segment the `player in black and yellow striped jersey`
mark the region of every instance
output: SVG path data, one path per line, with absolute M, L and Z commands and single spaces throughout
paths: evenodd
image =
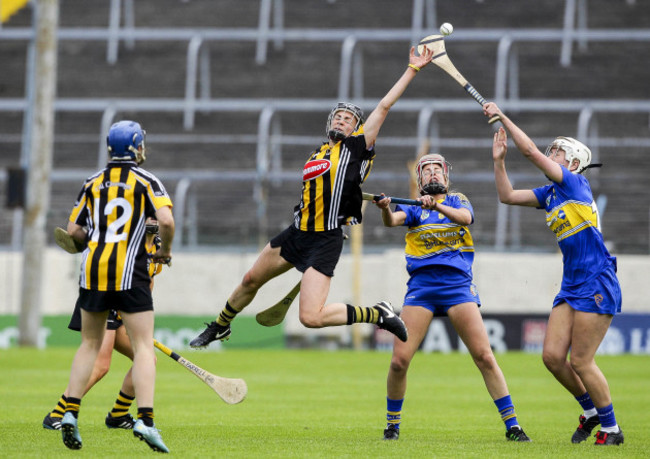
M 84 395 L 108 373 L 111 364 L 113 349 L 133 361 L 133 353 L 128 335 L 123 324 L 119 311 L 111 309 L 108 318 L 105 332 L 101 347 L 88 383 L 85 390 Z M 107 427 L 112 428 L 132 429 L 136 421 L 129 413 L 130 407 L 135 398 L 135 392 L 133 387 L 131 370 L 129 370 L 124 379 L 117 398 L 112 409 L 106 416 L 105 423 Z M 61 430 L 61 421 L 66 409 L 68 393 L 67 387 L 53 410 L 46 415 L 42 424 L 45 429 L 54 430 Z M 161 244 L 158 234 L 158 222 L 154 219 L 148 218 L 146 226 L 145 248 L 150 255 L 156 254 Z M 81 331 L 81 311 L 79 305 L 77 304 L 72 315 L 68 328 L 75 331 Z M 163 263 L 158 263 L 150 259 L 148 269 L 151 280 L 150 287 L 153 291 L 154 277 L 162 271 Z M 78 251 L 83 252 L 84 247 Z
M 342 250 L 343 235 L 341 226 L 361 223 L 362 185 L 370 173 L 375 155 L 375 141 L 392 105 L 397 101 L 420 69 L 431 62 L 432 54 L 428 49 L 418 56 L 411 47 L 408 67 L 364 122 L 362 108 L 350 103 L 341 102 L 330 112 L 326 126 L 327 140 L 309 156 L 302 173 L 302 188 L 299 204 L 294 208 L 294 223 L 269 242 L 231 295 L 216 320 L 208 324 L 206 329 L 189 344 L 193 347 L 204 347 L 213 341 L 227 339 L 231 333 L 230 323 L 253 299 L 260 287 L 273 278 L 293 268 L 302 272 L 299 306 L 301 323 L 310 329 L 364 322 L 375 324 L 392 332 L 403 341 L 408 340 L 406 327 L 387 302 L 381 302 L 372 307 L 353 306 L 341 302 L 326 304 L 332 276 Z
M 88 243 L 82 255 L 78 305 L 81 310 L 82 342 L 72 362 L 65 413 L 61 421 L 62 441 L 69 449 L 81 449 L 82 442 L 77 425 L 79 407 L 102 343 L 108 314 L 111 309 L 119 310 L 131 343 L 133 356 L 133 382 L 138 404 L 138 418 L 133 427 L 134 435 L 148 444 L 155 451 L 169 452 L 154 424 L 153 413 L 155 370 L 155 357 L 153 345 L 153 307 L 148 270 L 149 257 L 155 262 L 170 262 L 174 229 L 174 221 L 171 210 L 172 203 L 163 185 L 154 175 L 139 167 L 145 158 L 145 132 L 137 122 L 125 120 L 112 125 L 106 138 L 110 160 L 106 168 L 96 173 L 85 181 L 69 219 L 67 231 L 73 238 Z M 160 248 L 150 257 L 145 246 L 145 230 L 147 217 L 155 218 L 158 222 L 160 234 Z
M 401 413 L 407 386 L 407 373 L 413 358 L 425 337 L 434 316 L 448 316 L 450 322 L 465 345 L 482 375 L 487 389 L 504 423 L 508 440 L 529 443 L 530 439 L 519 425 L 505 377 L 496 360 L 479 309 L 481 303 L 473 278 L 474 244 L 469 228 L 474 221 L 473 208 L 468 198 L 460 192 L 449 192 L 451 167 L 441 154 L 426 154 L 419 158 L 415 169 L 422 207 L 397 205 L 394 213 L 390 207 L 390 197 L 375 202 L 381 210 L 382 221 L 386 227 L 406 226 L 405 247 L 406 268 L 409 274 L 402 316 L 410 331 L 410 339 L 407 343 L 395 342 L 387 379 L 387 425 L 384 431 L 384 440 L 398 440 L 400 432 Z

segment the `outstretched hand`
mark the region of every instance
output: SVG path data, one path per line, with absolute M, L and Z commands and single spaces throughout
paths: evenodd
M 495 134 L 494 134 L 492 151 L 493 157 L 493 161 L 501 161 L 505 160 L 506 155 L 507 151 L 507 135 L 505 129 L 501 126 Z
M 415 47 L 411 47 L 409 55 L 409 64 L 413 65 L 421 69 L 423 68 L 431 62 L 433 57 L 433 51 L 429 49 L 429 48 L 425 46 L 421 55 L 416 55 L 415 51 Z

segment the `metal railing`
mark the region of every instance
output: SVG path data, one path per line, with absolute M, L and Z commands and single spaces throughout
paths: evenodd
M 287 180 L 295 181 L 300 177 L 295 170 L 287 171 L 282 166 L 282 145 L 315 145 L 321 138 L 283 135 L 278 113 L 320 112 L 336 103 L 335 99 L 284 99 L 278 100 L 256 99 L 215 99 L 196 102 L 199 109 L 208 112 L 249 112 L 258 115 L 258 128 L 255 134 L 232 136 L 211 136 L 212 143 L 239 141 L 256 145 L 256 169 L 233 171 L 161 171 L 157 173 L 161 179 L 178 181 L 174 195 L 175 215 L 179 229 L 178 248 L 186 243 L 183 239 L 184 229 L 195 228 L 196 206 L 191 190 L 194 184 L 214 180 L 246 180 L 256 184 L 253 191 L 260 232 L 264 234 L 267 208 L 265 186 Z M 507 111 L 539 113 L 576 113 L 576 137 L 590 144 L 596 163 L 600 146 L 620 146 L 631 145 L 650 149 L 650 138 L 600 138 L 594 113 L 650 113 L 650 100 L 639 101 L 619 100 L 602 101 L 586 100 L 518 100 L 504 102 L 502 108 Z M 427 141 L 434 150 L 448 146 L 489 149 L 490 139 L 458 139 L 442 138 L 439 133 L 437 115 L 452 112 L 476 112 L 477 108 L 473 100 L 467 99 L 440 99 L 429 101 L 402 99 L 393 107 L 392 112 L 418 113 L 418 132 L 416 138 L 394 137 L 381 139 L 382 144 L 388 146 L 416 147 Z M 104 139 L 115 114 L 122 111 L 137 112 L 180 112 L 184 109 L 180 99 L 57 99 L 54 110 L 62 112 L 101 112 L 102 118 L 97 138 L 99 143 L 97 167 L 102 168 L 106 161 Z M 500 206 L 497 211 L 495 249 L 504 249 L 507 236 L 515 246 L 520 238 L 516 211 L 509 211 Z M 87 170 L 63 170 L 53 169 L 52 177 L 53 182 L 69 180 L 81 181 L 93 171 Z M 0 100 L 0 111 L 18 111 L 26 109 L 26 101 L 21 99 Z M 491 174 L 458 174 L 464 180 L 482 182 L 493 179 Z M 379 101 L 374 99 L 354 100 L 363 108 L 374 107 Z M 168 136 L 167 142 L 180 141 L 179 136 Z M 191 245 L 196 236 L 189 233 L 187 243 Z M 513 176 L 513 180 L 525 180 L 529 176 Z M 6 175 L 0 171 L 0 181 L 6 181 Z M 375 172 L 372 176 L 381 178 L 381 173 Z

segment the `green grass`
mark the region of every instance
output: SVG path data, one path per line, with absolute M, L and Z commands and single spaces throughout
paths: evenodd
M 539 355 L 512 353 L 496 355 L 507 378 L 521 424 L 534 442 L 520 445 L 505 441 L 503 425 L 476 369 L 467 354 L 417 354 L 411 366 L 400 440 L 396 442 L 380 441 L 385 421 L 385 377 L 391 354 L 380 352 L 336 352 L 269 350 L 236 350 L 219 353 L 183 351 L 185 357 L 219 376 L 244 378 L 248 384 L 248 398 L 238 405 L 227 405 L 202 382 L 164 355 L 158 352 L 158 374 L 156 392 L 156 423 L 173 455 L 185 457 L 396 457 L 553 457 L 649 457 L 650 437 L 645 421 L 650 405 L 650 358 L 646 356 L 605 356 L 597 358 L 610 383 L 618 420 L 625 433 L 625 444 L 620 447 L 596 448 L 592 441 L 574 446 L 569 440 L 577 424 L 579 406 L 544 368 Z M 0 385 L 3 394 L 0 415 L 0 450 L 3 457 L 114 457 L 153 454 L 145 444 L 136 440 L 129 431 L 106 429 L 102 421 L 111 407 L 129 362 L 116 354 L 111 372 L 83 399 L 79 428 L 84 442 L 82 451 L 70 451 L 62 444 L 60 433 L 41 429 L 42 417 L 55 405 L 67 382 L 69 368 L 75 348 L 56 348 L 47 350 L 5 349 L 0 356 Z

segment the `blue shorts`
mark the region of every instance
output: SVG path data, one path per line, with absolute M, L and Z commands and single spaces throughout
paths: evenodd
M 429 310 L 436 316 L 446 316 L 449 309 L 454 306 L 463 303 L 472 302 L 480 306 L 480 300 L 476 286 L 472 283 L 472 278 L 462 271 L 448 266 L 429 266 L 415 271 L 412 275 L 407 284 L 408 289 L 404 299 L 404 306 L 420 306 Z
M 611 266 L 594 279 L 577 287 L 566 289 L 562 289 L 555 298 L 553 305 L 554 307 L 561 303 L 566 302 L 575 310 L 592 313 L 614 315 L 621 312 L 622 299 L 622 295 L 619 282 L 616 275 L 616 270 L 615 266 Z

